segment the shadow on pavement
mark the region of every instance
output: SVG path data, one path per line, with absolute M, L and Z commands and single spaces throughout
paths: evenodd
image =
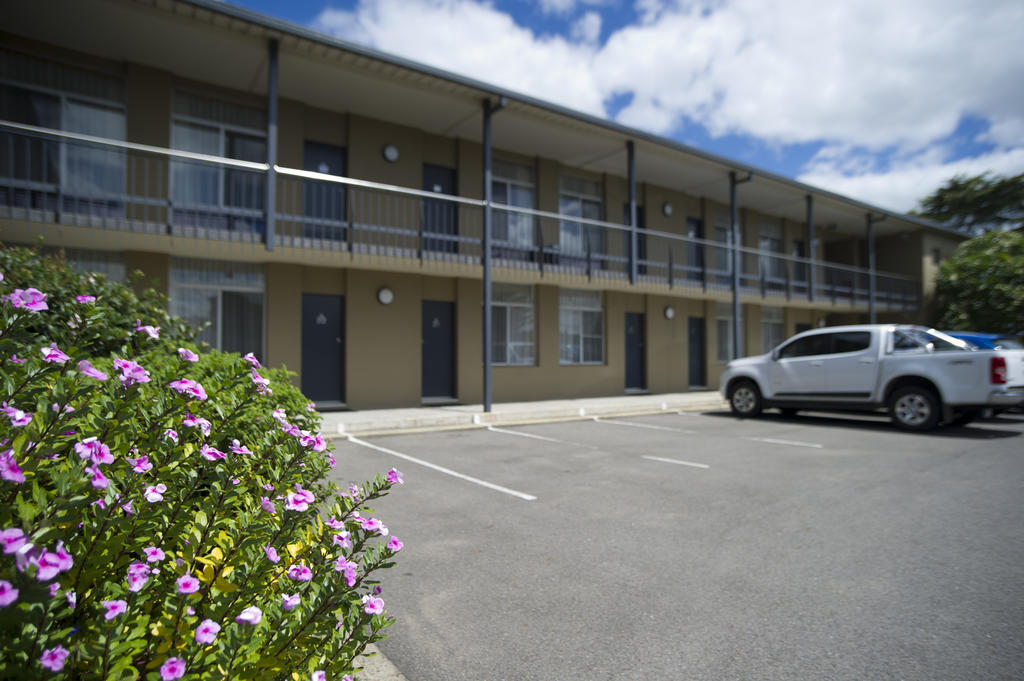
M 940 437 L 973 440 L 997 439 L 1022 436 L 1022 431 L 1001 429 L 998 425 L 1024 425 L 1024 419 L 1014 416 L 1001 415 L 989 420 L 979 421 L 963 426 L 942 426 L 924 433 L 913 433 L 909 431 L 902 431 L 892 424 L 886 415 L 857 412 L 824 413 L 820 412 L 801 412 L 793 416 L 785 416 L 773 411 L 767 411 L 752 421 L 762 421 L 771 423 L 825 427 L 842 427 L 863 430 L 897 432 L 902 432 L 923 437 Z M 737 419 L 728 411 L 722 410 L 700 412 L 706 416 Z

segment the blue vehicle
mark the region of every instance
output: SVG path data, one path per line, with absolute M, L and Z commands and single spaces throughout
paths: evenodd
M 1024 345 L 1020 337 L 1006 334 L 996 334 L 975 332 L 947 331 L 947 335 L 963 340 L 981 349 L 1024 349 Z

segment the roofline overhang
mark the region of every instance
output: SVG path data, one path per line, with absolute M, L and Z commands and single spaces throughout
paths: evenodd
M 970 238 L 954 228 L 916 216 L 901 213 L 795 180 L 767 170 L 693 147 L 676 141 L 485 82 L 334 37 L 300 25 L 230 4 L 223 0 L 170 0 L 174 3 L 190 5 L 258 26 L 269 32 L 275 32 L 353 53 L 360 56 L 444 80 L 478 91 L 482 97 L 504 98 L 599 128 L 622 136 L 627 139 L 640 140 L 662 148 L 688 155 L 721 167 L 726 172 L 753 173 L 754 177 L 771 181 L 802 193 L 862 210 L 867 214 L 877 214 L 901 220 L 951 236 L 965 239 Z

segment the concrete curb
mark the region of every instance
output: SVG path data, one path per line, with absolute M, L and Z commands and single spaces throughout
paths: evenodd
M 377 646 L 373 644 L 367 644 L 364 655 L 359 658 L 358 662 L 363 665 L 363 669 L 357 672 L 355 676 L 359 681 L 408 681 L 404 675 L 382 654 Z
M 611 404 L 551 408 L 519 413 L 485 412 L 416 414 L 391 420 L 385 416 L 362 422 L 336 422 L 336 433 L 329 432 L 329 426 L 325 428 L 325 436 L 334 439 L 342 439 L 351 436 L 371 436 L 478 429 L 494 426 L 510 426 L 586 420 L 596 417 L 625 417 L 727 408 L 728 404 L 719 398 L 671 405 L 664 403 L 658 406 Z

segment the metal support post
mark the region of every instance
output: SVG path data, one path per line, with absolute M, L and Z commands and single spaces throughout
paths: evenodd
M 265 204 L 265 246 L 267 251 L 273 251 L 275 246 L 276 180 L 276 171 L 278 140 L 278 41 L 271 38 L 268 42 L 268 91 L 267 144 L 267 159 L 268 169 L 266 173 Z
M 740 327 L 741 317 L 740 290 L 740 273 L 741 259 L 740 246 L 741 240 L 739 220 L 739 211 L 737 199 L 737 186 L 753 180 L 753 172 L 749 172 L 744 179 L 737 179 L 735 170 L 729 172 L 730 221 L 732 240 L 731 248 L 732 252 L 732 286 L 733 298 L 732 302 L 733 312 L 732 316 L 733 328 L 733 358 L 738 358 L 742 356 Z
M 874 234 L 874 224 L 884 221 L 888 217 L 885 215 L 873 216 L 870 212 L 866 214 L 866 228 L 868 259 L 868 282 L 869 304 L 869 322 L 873 324 L 877 323 L 876 304 L 876 254 Z
M 483 399 L 484 412 L 490 412 L 492 407 L 492 293 L 491 268 L 492 264 L 491 239 L 493 222 L 492 205 L 493 195 L 492 176 L 491 129 L 491 116 L 506 105 L 506 97 L 501 97 L 496 104 L 487 99 L 483 100 L 483 195 L 485 199 L 482 242 L 483 288 Z
M 638 247 L 637 223 L 638 219 L 635 170 L 635 146 L 633 140 L 628 140 L 627 145 L 628 184 L 630 224 L 629 241 L 629 280 L 631 285 L 636 285 L 638 276 L 638 265 L 637 261 Z
M 806 204 L 807 246 L 807 256 L 809 260 L 807 264 L 807 274 L 808 300 L 814 302 L 815 286 L 815 273 L 816 259 L 814 219 L 814 208 L 812 195 L 808 194 L 805 198 Z

